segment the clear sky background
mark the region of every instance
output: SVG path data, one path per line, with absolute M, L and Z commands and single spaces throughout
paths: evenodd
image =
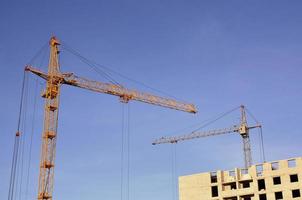
M 301 152 L 302 92 L 302 44 L 302 2 L 298 0 L 286 1 L 241 1 L 237 0 L 221 1 L 164 1 L 154 0 L 104 1 L 100 0 L 82 1 L 11 1 L 1 0 L 0 5 L 0 88 L 1 93 L 0 136 L 0 199 L 7 199 L 14 137 L 17 121 L 23 69 L 25 65 L 49 39 L 53 34 L 86 57 L 134 79 L 179 98 L 197 105 L 199 112 L 195 115 L 136 102 L 129 103 L 130 139 L 130 200 L 162 200 L 173 199 L 171 172 L 172 154 L 171 145 L 151 146 L 153 139 L 167 135 L 188 133 L 194 129 L 189 126 L 200 124 L 206 120 L 240 105 L 245 104 L 263 126 L 264 142 L 267 160 L 285 159 L 291 157 L 301 156 Z M 116 97 L 63 86 L 60 105 L 54 199 L 120 199 L 120 170 L 122 115 L 123 106 Z M 243 166 L 241 138 L 235 134 L 220 136 L 184 142 L 176 146 L 177 168 L 177 176 L 220 169 L 230 169 Z M 38 168 L 43 110 L 43 99 L 38 97 L 43 84 L 38 86 L 39 90 L 35 95 L 35 76 L 30 75 L 27 131 L 25 137 L 25 149 L 22 199 L 36 199 Z M 61 55 L 61 70 L 102 81 L 107 81 L 92 71 L 85 64 L 62 49 Z M 37 101 L 37 112 L 34 128 L 28 197 L 25 194 L 29 143 L 33 104 L 35 97 Z M 219 128 L 228 127 L 238 122 L 240 116 L 238 111 L 207 128 Z M 254 162 L 260 162 L 258 131 L 252 131 L 251 136 Z M 126 86 L 154 93 L 150 89 L 113 75 L 114 78 Z M 36 62 L 42 64 L 42 69 L 46 70 L 47 60 L 40 57 Z

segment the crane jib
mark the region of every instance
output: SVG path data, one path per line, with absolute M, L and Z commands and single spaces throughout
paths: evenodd
M 139 101 L 151 104 L 165 107 L 182 111 L 192 113 L 197 113 L 196 107 L 192 104 L 185 103 L 174 100 L 142 92 L 135 90 L 128 89 L 119 85 L 117 85 L 91 80 L 73 75 L 72 73 L 68 73 L 64 74 L 58 74 L 52 75 L 52 79 L 56 80 L 56 82 L 69 85 L 74 86 L 93 91 L 118 96 L 120 97 L 121 102 L 126 103 L 131 100 Z M 26 66 L 25 70 L 33 73 L 41 77 L 46 80 L 50 79 L 49 75 L 42 71 L 34 68 L 30 66 Z

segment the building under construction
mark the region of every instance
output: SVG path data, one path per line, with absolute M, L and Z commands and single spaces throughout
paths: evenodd
M 301 200 L 302 184 L 302 157 L 263 163 L 254 165 L 253 165 L 247 169 L 236 168 L 228 171 L 223 171 L 219 170 L 214 172 L 208 172 L 184 176 L 179 177 L 179 199 L 182 200 L 278 200 L 282 199 L 289 200 L 293 199 L 297 200 Z

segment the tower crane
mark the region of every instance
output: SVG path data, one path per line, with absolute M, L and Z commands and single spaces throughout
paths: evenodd
M 249 132 L 250 129 L 258 128 L 262 128 L 260 124 L 257 124 L 253 126 L 248 126 L 247 121 L 245 107 L 246 106 L 242 105 L 240 106 L 241 114 L 240 124 L 227 128 L 212 130 L 203 132 L 195 131 L 189 134 L 177 136 L 163 137 L 160 138 L 155 140 L 152 144 L 154 145 L 168 143 L 177 143 L 181 141 L 189 140 L 194 139 L 206 137 L 220 135 L 230 133 L 239 133 L 239 134 L 242 138 L 243 144 L 244 160 L 245 168 L 251 167 L 252 163 L 252 159 L 251 148 Z
M 42 147 L 40 161 L 39 183 L 38 192 L 38 200 L 53 200 L 54 171 L 55 165 L 56 144 L 58 121 L 58 115 L 60 91 L 60 87 L 64 84 L 78 87 L 96 92 L 118 96 L 123 103 L 127 103 L 131 100 L 133 100 L 173 109 L 191 113 L 196 113 L 197 111 L 194 105 L 176 101 L 176 100 L 165 98 L 142 92 L 128 89 L 122 86 L 113 84 L 99 82 L 76 76 L 72 73 L 63 73 L 60 71 L 59 58 L 58 54 L 60 42 L 56 37 L 51 37 L 49 44 L 50 46 L 50 52 L 48 68 L 48 74 L 31 66 L 26 66 L 25 71 L 31 72 L 43 78 L 46 82 L 46 88 L 42 95 L 45 99 L 44 116 L 44 126 L 42 135 Z

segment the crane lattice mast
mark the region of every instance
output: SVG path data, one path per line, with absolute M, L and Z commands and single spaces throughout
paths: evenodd
M 48 69 L 48 73 L 43 72 L 30 66 L 26 66 L 25 70 L 36 74 L 47 81 L 46 88 L 42 95 L 45 99 L 44 116 L 44 125 L 42 141 L 42 150 L 40 161 L 39 183 L 38 194 L 38 200 L 52 200 L 53 198 L 54 173 L 55 161 L 58 120 L 59 99 L 60 95 L 60 88 L 62 84 L 70 85 L 86 89 L 97 92 L 114 95 L 120 98 L 121 102 L 126 103 L 131 100 L 141 101 L 142 102 L 169 108 L 196 114 L 197 111 L 194 105 L 176 101 L 176 100 L 165 98 L 125 88 L 119 85 L 104 83 L 90 80 L 76 76 L 72 73 L 61 73 L 60 68 L 58 55 L 59 51 L 58 47 L 60 44 L 56 37 L 52 37 L 50 40 L 50 53 Z
M 206 137 L 219 135 L 236 132 L 239 133 L 242 138 L 243 142 L 244 161 L 245 167 L 246 168 L 250 167 L 252 164 L 252 157 L 250 140 L 249 131 L 250 129 L 259 128 L 262 126 L 258 124 L 254 126 L 248 126 L 247 121 L 245 108 L 242 104 L 240 107 L 241 113 L 241 117 L 240 124 L 229 128 L 219 129 L 208 131 L 203 132 L 195 131 L 189 134 L 184 135 L 176 136 L 163 137 L 155 140 L 152 144 L 154 145 L 168 143 L 177 143 L 181 141 L 189 140 L 194 139 Z

